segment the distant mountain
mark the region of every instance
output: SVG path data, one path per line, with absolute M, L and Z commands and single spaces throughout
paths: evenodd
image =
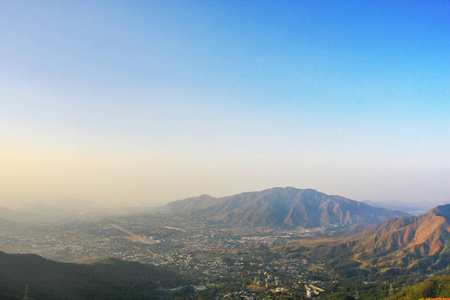
M 106 259 L 98 263 L 87 265 L 57 262 L 45 259 L 33 254 L 8 254 L 0 251 L 0 299 L 24 299 L 25 289 L 28 289 L 28 297 L 35 300 L 44 299 L 156 299 L 160 296 L 167 300 L 168 294 L 163 288 L 174 288 L 187 282 L 176 273 L 152 266 L 135 262 L 128 262 L 115 259 Z
M 419 215 L 424 213 L 430 209 L 434 207 L 440 205 L 437 203 L 433 204 L 428 202 L 422 203 L 408 203 L 397 201 L 387 203 L 385 202 L 379 202 L 368 200 L 364 200 L 363 202 L 368 204 L 374 207 L 379 207 L 388 209 L 394 211 L 401 211 L 406 213 L 410 215 Z
M 37 220 L 37 218 L 35 215 L 27 213 L 9 209 L 0 207 L 0 219 L 4 222 L 12 222 L 17 223 L 28 222 Z
M 26 209 L 15 210 L 11 209 L 5 208 L 0 207 L 0 219 L 17 223 L 22 223 L 45 222 L 63 220 L 67 219 L 72 213 L 68 210 L 57 209 L 40 204 L 41 205 L 34 205 Z
M 274 226 L 278 225 L 291 226 L 318 227 L 328 224 L 346 225 L 361 224 L 376 224 L 392 218 L 408 215 L 401 212 L 395 212 L 382 208 L 376 208 L 364 203 L 348 199 L 344 197 L 327 195 L 311 189 L 298 189 L 290 187 L 284 188 L 273 188 L 258 192 L 249 192 L 221 198 L 216 198 L 206 195 L 168 203 L 167 208 L 174 213 L 204 218 L 208 220 L 239 226 Z
M 77 219 L 79 220 L 96 218 L 94 217 L 110 216 L 129 215 L 139 213 L 146 213 L 150 212 L 155 208 L 145 206 L 125 207 L 116 208 L 114 207 L 99 207 L 83 203 L 76 204 L 65 203 L 51 206 L 40 203 L 32 203 L 20 209 L 12 209 L 0 207 L 0 225 L 10 223 L 19 224 L 58 222 Z
M 12 221 L 7 220 L 0 218 L 0 227 L 2 227 L 2 229 L 5 229 L 17 227 L 17 223 Z
M 324 243 L 323 239 L 315 244 L 280 247 L 287 255 L 302 255 L 314 257 L 319 257 L 328 262 L 329 266 L 342 265 L 343 261 L 352 261 L 357 264 L 347 263 L 360 269 L 378 268 L 378 270 L 394 272 L 398 270 L 408 270 L 443 269 L 448 268 L 450 261 L 450 203 L 432 209 L 422 215 L 418 216 L 395 218 L 373 226 L 353 236 Z

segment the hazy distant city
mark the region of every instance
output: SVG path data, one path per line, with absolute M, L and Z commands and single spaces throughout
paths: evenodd
M 297 257 L 289 258 L 269 249 L 296 243 L 300 240 L 331 236 L 336 230 L 337 226 L 330 225 L 312 229 L 298 227 L 294 228 L 236 228 L 210 224 L 190 218 L 155 215 L 136 215 L 127 217 L 110 217 L 76 220 L 54 223 L 41 223 L 31 226 L 24 225 L 16 228 L 7 227 L 0 234 L 0 250 L 13 253 L 34 253 L 53 260 L 81 263 L 92 263 L 104 257 L 109 257 L 152 264 L 196 275 L 194 283 L 199 293 L 213 286 L 234 286 L 236 290 L 231 290 L 224 298 L 234 299 L 234 294 L 246 295 L 248 299 L 258 299 L 261 292 L 267 291 L 282 295 L 305 295 L 309 289 L 317 294 L 331 287 L 336 290 L 339 282 L 333 272 L 311 268 L 319 262 Z

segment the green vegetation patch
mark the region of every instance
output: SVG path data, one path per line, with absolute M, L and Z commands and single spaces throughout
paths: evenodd
M 422 298 L 450 298 L 450 276 L 446 275 L 426 280 L 420 283 L 409 286 L 401 290 L 400 292 L 393 296 L 386 299 L 393 300 L 401 299 L 404 300 L 416 300 Z

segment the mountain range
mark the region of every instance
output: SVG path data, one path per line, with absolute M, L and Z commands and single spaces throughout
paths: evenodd
M 320 227 L 328 224 L 343 225 L 366 224 L 376 224 L 397 217 L 405 216 L 408 214 L 398 211 L 393 211 L 383 208 L 373 207 L 365 203 L 356 201 L 340 196 L 325 194 L 312 189 L 298 189 L 290 187 L 284 188 L 274 188 L 256 192 L 248 192 L 226 197 L 218 198 L 207 195 L 172 202 L 167 205 L 167 209 L 173 213 L 186 215 L 235 226 L 284 226 Z
M 430 209 L 437 206 L 443 204 L 441 203 L 426 201 L 419 203 L 409 203 L 400 201 L 380 202 L 368 200 L 364 200 L 363 202 L 370 205 L 374 207 L 379 207 L 384 208 L 395 211 L 401 211 L 406 213 L 410 215 L 419 215 L 424 213 Z

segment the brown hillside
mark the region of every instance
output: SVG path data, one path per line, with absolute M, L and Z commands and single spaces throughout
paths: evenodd
M 373 226 L 353 236 L 308 241 L 300 244 L 276 248 L 277 251 L 283 251 L 289 255 L 303 255 L 323 258 L 329 262 L 343 260 L 354 260 L 361 263 L 360 268 L 375 267 L 386 269 L 394 267 L 407 268 L 427 268 L 436 262 L 443 268 L 448 267 L 450 249 L 448 249 L 450 242 L 450 204 L 434 208 L 421 216 L 395 218 Z
M 446 205 L 437 207 L 420 216 L 412 217 L 405 217 L 393 219 L 374 226 L 353 237 L 355 244 L 353 248 L 354 258 L 359 261 L 363 262 L 363 266 L 368 265 L 405 265 L 409 260 L 405 257 L 413 257 L 417 258 L 436 255 L 442 252 L 445 246 L 445 240 L 450 230 L 450 224 L 448 223 L 450 209 L 450 205 Z
M 386 209 L 373 207 L 364 203 L 352 200 L 339 196 L 329 195 L 310 189 L 299 189 L 287 187 L 269 189 L 264 191 L 243 193 L 228 197 L 218 198 L 207 196 L 196 197 L 170 203 L 167 207 L 173 212 L 203 218 L 221 223 L 239 226 L 272 226 L 277 225 L 288 226 L 319 227 L 329 224 L 343 225 L 364 224 L 376 224 L 395 217 L 404 216 L 402 212 L 394 212 Z

